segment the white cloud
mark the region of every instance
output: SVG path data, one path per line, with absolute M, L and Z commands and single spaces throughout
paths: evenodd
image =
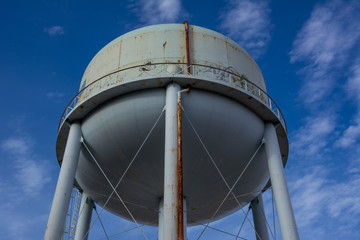
M 32 154 L 31 149 L 33 142 L 30 138 L 26 137 L 12 137 L 3 141 L 1 145 L 3 151 L 9 153 L 10 158 L 15 171 L 14 170 L 13 176 L 16 181 L 18 185 L 26 196 L 34 196 L 38 194 L 42 189 L 44 185 L 50 181 L 50 179 L 47 168 L 47 164 L 45 162 L 38 159 Z
M 346 86 L 346 88 L 350 97 L 355 98 L 359 101 L 360 101 L 360 57 L 356 59 L 356 60 L 352 66 L 351 69 L 351 75 L 348 80 Z M 359 104 L 359 109 L 360 107 L 360 102 Z
M 224 12 L 220 16 L 221 23 L 220 24 L 220 29 L 224 31 L 226 35 L 237 42 L 249 52 L 255 58 L 262 54 L 270 39 L 270 19 L 269 15 L 271 11 L 268 5 L 267 1 L 253 1 L 244 0 L 240 1 L 232 1 Z
M 29 146 L 32 145 L 28 138 L 22 137 L 11 137 L 2 142 L 1 147 L 2 145 L 2 149 L 10 152 L 17 155 L 24 155 L 28 153 L 29 151 Z
M 55 92 L 49 92 L 45 95 L 49 98 L 60 98 L 64 96 L 64 94 L 63 93 Z
M 182 8 L 180 0 L 141 0 L 136 2 L 129 7 L 136 13 L 142 23 L 146 25 L 150 25 L 162 23 L 174 23 L 178 21 L 181 13 L 184 11 Z
M 45 28 L 44 31 L 45 32 L 51 37 L 59 36 L 64 34 L 65 32 L 64 33 L 64 28 L 61 26 L 51 26 L 53 27 Z
M 342 134 L 342 136 L 338 139 L 339 140 L 335 143 L 340 145 L 339 146 L 343 148 L 347 148 L 353 146 L 360 138 L 360 120 L 359 118 L 355 125 L 352 125 L 348 126 Z
M 314 233 L 319 234 L 328 234 L 326 233 L 317 233 L 323 228 L 322 224 L 326 224 L 326 221 L 315 224 L 319 219 L 325 219 L 329 218 L 336 219 L 337 228 L 331 233 L 338 235 L 347 229 L 355 227 L 359 224 L 360 210 L 360 180 L 359 175 L 351 175 L 349 172 L 350 177 L 336 181 L 330 177 L 331 174 L 327 166 L 319 165 L 314 167 L 304 174 L 297 176 L 295 181 L 289 182 L 290 189 L 292 194 L 292 201 L 298 226 L 304 233 L 310 235 Z M 352 237 L 360 233 L 352 232 Z M 348 221 L 352 218 L 352 222 Z
M 357 109 L 357 113 L 355 114 L 355 118 L 352 124 L 346 128 L 337 142 L 338 145 L 343 148 L 347 148 L 353 146 L 360 138 L 360 57 L 354 63 L 351 68 L 351 74 L 346 84 L 346 88 L 349 99 L 355 102 Z
M 46 165 L 41 161 L 36 162 L 33 160 L 20 158 L 15 163 L 15 167 L 17 170 L 15 177 L 20 185 L 24 193 L 29 196 L 33 196 L 38 194 L 41 190 L 44 185 L 50 181 L 50 177 L 48 175 Z
M 323 187 L 327 185 L 327 181 L 323 176 L 325 170 L 319 167 L 315 167 L 314 171 L 304 176 L 289 184 L 293 192 L 292 202 L 295 209 L 299 227 L 311 224 L 312 220 L 322 215 L 322 209 L 316 204 L 325 201 L 328 197 L 329 194 L 326 190 L 325 192 Z
M 293 44 L 293 48 L 290 53 L 290 60 L 292 63 L 297 62 L 304 62 L 305 66 L 301 72 L 304 74 L 304 85 L 301 91 L 301 95 L 307 103 L 311 104 L 321 100 L 332 92 L 335 82 L 335 71 L 341 69 L 347 62 L 352 49 L 360 40 L 360 14 L 359 15 L 360 5 L 358 1 L 346 1 L 333 0 L 321 5 L 317 5 L 313 10 L 309 19 L 304 25 L 297 35 Z
M 328 145 L 329 139 L 329 135 L 334 131 L 335 127 L 335 122 L 334 118 L 331 114 L 327 114 L 323 114 L 318 116 L 310 117 L 307 119 L 305 125 L 303 126 L 290 136 L 291 142 L 290 147 L 296 156 L 310 156 L 314 157 L 320 154 L 322 149 Z

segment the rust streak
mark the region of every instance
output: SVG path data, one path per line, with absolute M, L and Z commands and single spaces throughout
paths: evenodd
M 178 138 L 177 145 L 178 149 L 177 156 L 177 175 L 178 185 L 177 198 L 178 202 L 177 213 L 178 217 L 177 226 L 178 240 L 183 240 L 184 238 L 184 229 L 183 208 L 183 179 L 182 146 L 182 121 L 181 100 L 181 96 L 182 95 L 178 94 L 177 118 L 178 126 Z
M 165 41 L 163 45 L 163 55 L 165 58 L 166 46 L 167 42 Z
M 186 21 L 184 21 L 185 29 L 186 45 L 186 55 L 187 69 L 187 73 L 190 75 L 191 74 L 190 69 L 190 58 L 189 41 L 189 35 L 188 22 Z

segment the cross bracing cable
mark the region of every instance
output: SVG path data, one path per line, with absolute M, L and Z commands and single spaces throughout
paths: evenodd
M 124 207 L 130 216 L 131 218 L 135 223 L 141 232 L 143 234 L 144 238 L 148 240 L 148 239 L 143 231 L 137 222 L 133 215 L 128 208 L 116 190 L 116 186 L 115 188 L 109 179 L 106 174 L 103 170 L 98 162 L 90 151 L 84 140 L 82 142 L 85 147 L 92 158 L 107 181 L 113 190 L 113 191 L 118 197 Z M 99 220 L 101 219 L 99 218 L 98 218 Z
M 94 203 L 94 209 L 98 217 L 100 223 L 105 234 L 107 240 L 109 240 L 109 237 L 102 222 L 100 217 L 97 211 L 96 206 Z
M 218 167 L 207 148 L 203 142 L 201 138 L 195 128 L 188 116 L 184 108 L 182 106 L 182 109 L 190 125 L 201 144 L 218 173 L 228 189 L 229 189 L 229 192 L 218 208 L 215 212 L 211 219 L 213 219 L 223 204 L 230 193 L 231 193 L 238 204 L 240 207 L 241 205 L 232 190 L 235 186 L 235 185 L 231 188 L 222 174 Z M 244 169 L 235 183 L 236 184 L 237 182 L 241 177 L 251 162 L 261 147 L 264 143 L 264 141 L 263 140 L 253 156 Z M 259 236 L 250 220 L 249 220 L 247 216 L 247 219 L 258 237 L 261 240 L 260 236 Z M 209 223 L 207 225 L 201 233 L 197 240 L 199 240 L 206 229 L 208 227 Z M 245 213 L 244 211 L 241 207 L 241 209 L 245 216 Z
M 231 233 L 225 231 L 211 226 L 208 226 L 208 228 L 222 233 L 235 237 L 236 237 L 236 239 L 248 240 L 247 238 L 241 237 Z M 193 223 L 198 224 L 203 226 L 207 226 L 204 224 L 202 224 L 198 222 L 194 221 L 192 221 Z
M 137 227 L 137 226 L 130 228 L 114 234 L 108 236 L 109 238 L 125 233 L 131 231 L 138 228 Z M 103 240 L 107 238 L 105 237 L 101 237 L 103 238 L 99 238 L 98 240 Z M 144 224 L 140 225 L 142 227 L 145 225 L 142 225 Z
M 239 230 L 237 234 L 236 239 L 237 239 L 240 234 L 241 231 L 243 227 L 246 220 L 248 214 L 250 210 L 250 205 L 248 209 L 248 210 L 243 220 Z
M 260 209 L 261 213 L 265 220 L 267 227 L 269 230 L 271 234 L 273 239 L 275 239 L 273 232 L 272 232 L 270 224 L 268 222 L 263 208 L 261 207 Z
M 156 126 L 164 112 L 166 106 L 164 106 L 162 110 L 151 129 L 150 130 L 144 140 L 140 146 L 138 150 L 135 154 L 133 158 L 124 172 L 117 183 L 115 187 L 116 190 L 117 188 L 121 182 L 131 166 L 146 142 Z M 105 203 L 100 211 L 98 216 L 95 219 L 91 225 L 87 233 L 86 233 L 87 235 L 92 228 L 100 215 L 103 211 L 115 192 L 114 189 L 108 197 Z M 84 143 L 83 139 L 82 137 L 82 142 Z

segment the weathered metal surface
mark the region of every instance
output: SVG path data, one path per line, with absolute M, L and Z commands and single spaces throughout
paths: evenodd
M 178 204 L 178 219 L 177 223 L 178 227 L 178 238 L 179 240 L 183 240 L 184 238 L 184 219 L 183 212 L 184 214 L 183 198 L 184 200 L 183 191 L 183 170 L 182 149 L 182 111 L 181 98 L 181 94 L 185 92 L 189 92 L 191 90 L 188 88 L 183 90 L 182 90 L 177 93 L 177 117 L 178 129 L 178 133 L 177 150 L 178 148 L 177 157 L 177 170 L 178 190 L 177 194 Z
M 187 68 L 186 66 L 187 71 L 185 71 L 189 74 L 191 74 L 190 65 L 191 61 L 190 60 L 190 54 L 189 37 L 189 26 L 187 21 L 184 21 L 185 29 L 186 46 L 186 60 Z
M 179 240 L 179 226 L 178 222 L 181 217 L 179 214 L 179 206 L 182 205 L 182 198 L 179 202 L 178 196 L 179 192 L 178 155 L 178 122 L 177 95 L 180 90 L 180 85 L 171 83 L 166 88 L 166 92 L 165 101 L 166 105 L 165 118 L 165 128 L 164 157 L 164 177 L 163 190 L 164 211 L 163 238 L 169 240 Z
M 96 55 L 86 70 L 81 84 L 82 90 L 73 100 L 64 113 L 60 125 L 57 146 L 58 161 L 62 161 L 64 145 L 68 134 L 68 126 L 62 122 L 66 119 L 70 121 L 81 120 L 84 137 L 101 163 L 112 182 L 117 182 L 119 176 L 125 169 L 165 104 L 165 87 L 170 83 L 177 83 L 182 87 L 191 86 L 192 90 L 183 100 L 184 108 L 230 185 L 241 171 L 263 138 L 264 122 L 283 123 L 276 129 L 284 165 L 287 159 L 288 145 L 285 122 L 279 109 L 271 98 L 267 95 L 264 82 L 260 71 L 256 64 L 244 50 L 232 41 L 220 34 L 199 27 L 189 26 L 189 34 L 191 62 L 191 75 L 187 74 L 186 51 L 186 35 L 183 24 L 171 24 L 154 26 L 137 30 L 124 35 L 110 43 Z M 164 119 L 162 118 L 119 187 L 120 194 L 129 205 L 130 210 L 139 222 L 156 225 L 158 217 L 157 209 L 163 194 Z M 207 155 L 186 119 L 182 129 L 183 137 L 183 194 L 187 201 L 188 222 L 203 222 L 209 219 L 228 191 L 217 174 Z M 240 207 L 233 199 L 228 199 L 214 220 L 231 213 L 252 200 L 269 180 L 264 151 L 260 151 L 244 178 L 234 189 L 235 194 L 239 196 Z M 79 160 L 79 169 L 76 176 L 77 183 L 99 204 L 103 205 L 112 189 L 103 182 L 103 177 L 88 159 L 87 153 L 82 151 Z M 114 213 L 127 218 L 127 213 L 119 201 L 112 198 L 106 208 Z
M 146 86 L 147 88 L 164 86 L 170 76 L 173 79 L 179 77 L 178 75 L 185 74 L 180 66 L 185 64 L 173 63 L 148 63 L 144 65 L 135 66 L 110 73 L 103 77 L 98 79 L 82 89 L 70 102 L 63 113 L 59 124 L 59 128 L 72 111 L 77 107 L 81 109 L 84 107 L 82 103 L 86 103 L 86 101 L 93 96 L 105 91 L 107 92 L 113 88 L 119 86 L 124 86 L 130 91 L 136 91 L 144 88 L 145 84 L 143 82 L 141 87 L 129 89 L 129 83 L 140 82 L 142 79 L 147 81 Z M 199 78 L 203 81 L 209 81 L 217 83 L 225 84 L 231 87 L 244 92 L 250 96 L 249 99 L 254 98 L 260 101 L 272 111 L 286 130 L 286 125 L 285 120 L 278 106 L 266 92 L 256 85 L 248 80 L 245 76 L 234 73 L 230 67 L 224 69 L 196 64 L 191 64 L 192 74 L 185 77 L 189 78 L 194 77 Z M 135 77 L 127 75 L 127 71 L 132 71 L 134 68 L 147 73 Z M 214 91 L 218 91 L 216 84 L 205 84 L 207 89 Z M 182 85 L 187 84 L 188 80 L 184 78 L 178 83 Z M 155 84 L 151 84 L 151 78 L 156 78 Z M 197 84 L 198 80 L 196 83 L 198 88 L 202 84 Z M 161 80 L 165 77 L 165 81 Z
M 178 188 L 177 192 L 178 206 L 177 212 L 178 212 L 177 226 L 178 232 L 178 238 L 179 240 L 183 240 L 184 234 L 184 229 L 183 208 L 183 173 L 182 152 L 182 116 L 181 111 L 182 113 L 181 106 L 181 96 L 178 92 L 177 108 L 177 112 L 178 132 L 178 139 L 177 146 L 178 150 L 177 159 L 177 172 Z
M 265 84 L 260 70 L 255 62 L 247 52 L 234 42 L 228 38 L 216 32 L 197 26 L 190 25 L 186 24 L 174 24 L 158 25 L 141 28 L 123 35 L 111 42 L 98 52 L 87 67 L 82 79 L 80 86 L 84 87 L 90 84 L 96 80 L 108 74 L 119 70 L 149 63 L 164 63 L 168 62 L 190 64 L 198 64 L 225 69 L 231 67 L 232 70 L 240 75 L 244 75 L 252 82 L 264 90 L 266 89 Z M 139 70 L 135 68 L 127 72 L 128 77 L 139 77 Z M 190 69 L 185 65 L 184 72 L 189 72 Z

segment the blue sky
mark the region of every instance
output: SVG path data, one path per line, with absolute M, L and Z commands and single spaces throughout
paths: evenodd
M 185 19 L 191 24 L 208 28 L 220 32 L 236 41 L 254 57 L 263 73 L 269 95 L 273 97 L 284 113 L 288 128 L 290 147 L 290 155 L 285 169 L 299 232 L 302 239 L 360 239 L 360 46 L 360 2 L 335 0 L 319 1 L 209 1 L 151 0 L 129 1 L 14 1 L 2 1 L 0 9 L 0 67 L 2 114 L 2 126 L 0 130 L 0 194 L 2 201 L 0 208 L 0 233 L 2 239 L 42 239 L 44 232 L 59 171 L 55 153 L 55 144 L 59 119 L 66 105 L 77 92 L 83 72 L 94 55 L 106 44 L 120 35 L 142 26 L 160 23 L 182 23 Z M 106 212 L 100 216 L 109 235 L 118 233 L 135 226 Z M 243 213 L 239 212 L 210 225 L 236 235 L 244 217 Z M 269 223 L 273 225 L 271 190 L 263 195 Z M 208 229 L 202 239 L 235 239 L 228 235 Z M 141 233 L 136 229 L 109 239 L 142 239 Z M 100 224 L 96 222 L 89 239 L 100 239 L 105 236 Z M 249 223 L 245 222 L 241 236 L 248 239 L 255 239 Z M 148 239 L 156 239 L 156 228 L 143 227 Z M 203 227 L 189 228 L 189 239 L 196 239 Z M 281 238 L 280 231 L 276 226 L 277 239 Z

